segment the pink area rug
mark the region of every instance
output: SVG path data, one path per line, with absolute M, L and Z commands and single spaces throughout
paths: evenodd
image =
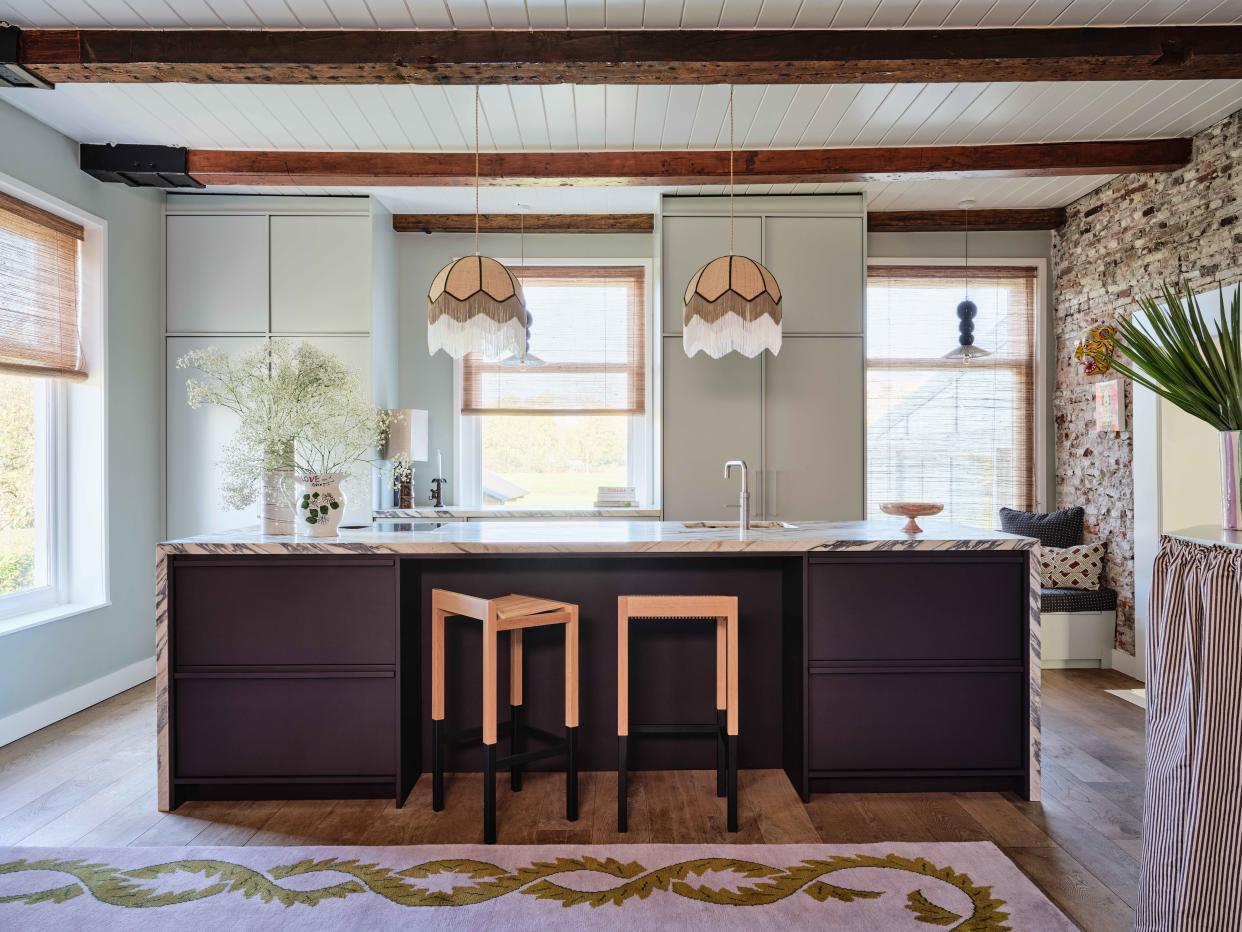
M 108 849 L 0 848 L 0 929 L 27 930 L 275 930 L 499 929 L 508 930 L 784 930 L 806 929 L 896 932 L 1027 930 L 1058 932 L 1075 928 L 993 844 L 975 842 L 844 845 L 715 845 L 503 846 L 120 848 Z

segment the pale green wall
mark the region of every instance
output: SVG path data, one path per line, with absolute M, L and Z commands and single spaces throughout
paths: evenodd
M 449 260 L 475 252 L 473 234 L 446 234 L 401 233 L 396 235 L 399 273 L 399 406 L 426 409 L 429 413 L 429 447 L 431 464 L 416 467 L 416 497 L 419 504 L 429 501 L 431 479 L 435 471 L 435 450 L 442 450 L 445 475 L 451 478 L 453 461 L 452 360 L 444 353 L 429 356 L 426 335 L 426 292 L 434 276 Z M 533 265 L 541 258 L 629 258 L 651 260 L 653 244 L 650 234 L 530 234 L 525 237 L 525 257 Z M 522 255 L 519 235 L 497 234 L 481 236 L 480 252 L 505 261 Z M 456 502 L 458 492 L 450 485 L 446 490 L 446 502 Z
M 109 488 L 108 492 L 110 607 L 0 636 L 0 718 L 153 656 L 154 652 L 154 551 L 161 521 L 160 454 L 162 435 L 161 303 L 160 290 L 162 193 L 100 183 L 77 169 L 78 144 L 0 101 L 0 172 L 107 221 L 108 301 L 106 400 L 108 423 Z

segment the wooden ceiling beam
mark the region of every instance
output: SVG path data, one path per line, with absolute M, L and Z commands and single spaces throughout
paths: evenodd
M 1036 81 L 1108 81 L 1242 78 L 1242 26 L 1171 26 L 909 30 L 666 30 L 444 31 L 412 30 L 325 31 L 309 30 L 23 30 L 20 36 L 20 65 L 49 82 L 136 82 L 346 84 L 711 84 L 930 83 Z
M 962 232 L 968 229 L 972 232 L 1037 231 L 1056 229 L 1066 221 L 1065 207 L 1031 209 L 971 209 L 968 214 L 961 209 L 908 211 L 869 211 L 867 217 L 868 231 L 872 233 L 935 232 Z
M 649 214 L 483 214 L 479 219 L 479 231 L 483 233 L 650 233 L 654 230 L 654 217 Z M 474 214 L 393 214 L 393 229 L 398 232 L 443 233 L 472 233 L 476 230 Z
M 1130 141 L 1020 144 L 1016 145 L 814 149 L 741 150 L 734 154 L 733 165 L 738 183 L 781 184 L 1094 175 L 1172 171 L 1184 166 L 1191 157 L 1191 139 L 1178 138 Z M 187 174 L 208 185 L 413 186 L 461 186 L 475 184 L 475 155 L 471 153 L 253 151 L 188 149 Z M 492 186 L 653 186 L 726 184 L 731 174 L 727 150 L 689 151 L 682 150 L 618 151 L 484 152 L 480 161 L 481 184 Z
M 483 233 L 652 233 L 655 219 L 649 214 L 482 214 L 478 229 Z M 909 211 L 870 211 L 867 216 L 868 233 L 943 232 L 964 232 L 967 228 L 966 217 L 961 209 Z M 1064 207 L 1027 209 L 972 209 L 969 213 L 969 231 L 976 232 L 1044 231 L 1055 229 L 1064 224 L 1067 215 Z M 474 214 L 393 214 L 393 228 L 395 232 L 438 233 L 473 233 L 476 228 Z

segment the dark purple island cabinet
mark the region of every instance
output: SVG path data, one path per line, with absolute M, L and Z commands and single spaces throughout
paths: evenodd
M 430 597 L 436 587 L 487 598 L 519 592 L 579 604 L 579 767 L 608 771 L 616 768 L 616 623 L 618 595 L 731 594 L 739 598 L 740 767 L 784 770 L 798 793 L 853 791 L 1011 790 L 1033 800 L 1039 793 L 1039 595 L 1028 538 L 929 522 L 923 534 L 906 535 L 887 522 L 807 523 L 781 529 L 691 528 L 672 522 L 495 522 L 449 523 L 427 531 L 372 528 L 320 539 L 235 533 L 163 543 L 157 553 L 157 665 L 160 809 L 170 810 L 189 799 L 380 797 L 401 805 L 430 762 Z M 714 720 L 714 634 L 710 626 L 649 621 L 631 627 L 631 719 L 655 724 Z M 448 723 L 456 729 L 481 722 L 481 625 L 450 619 L 445 642 Z M 526 720 L 557 730 L 563 705 L 561 632 L 546 628 L 527 631 L 524 644 Z M 713 743 L 656 737 L 631 747 L 632 769 L 713 769 Z M 449 771 L 482 771 L 482 750 L 465 746 L 448 755 Z M 499 695 L 507 695 L 507 663 L 499 665 Z

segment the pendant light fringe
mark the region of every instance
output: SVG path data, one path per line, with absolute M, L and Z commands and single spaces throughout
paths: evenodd
M 766 314 L 754 319 L 748 319 L 736 313 L 729 312 L 709 323 L 696 316 L 686 324 L 683 334 L 683 345 L 688 356 L 703 352 L 715 360 L 734 351 L 748 358 L 754 358 L 766 350 L 775 355 L 779 353 L 781 346 L 781 324 Z

